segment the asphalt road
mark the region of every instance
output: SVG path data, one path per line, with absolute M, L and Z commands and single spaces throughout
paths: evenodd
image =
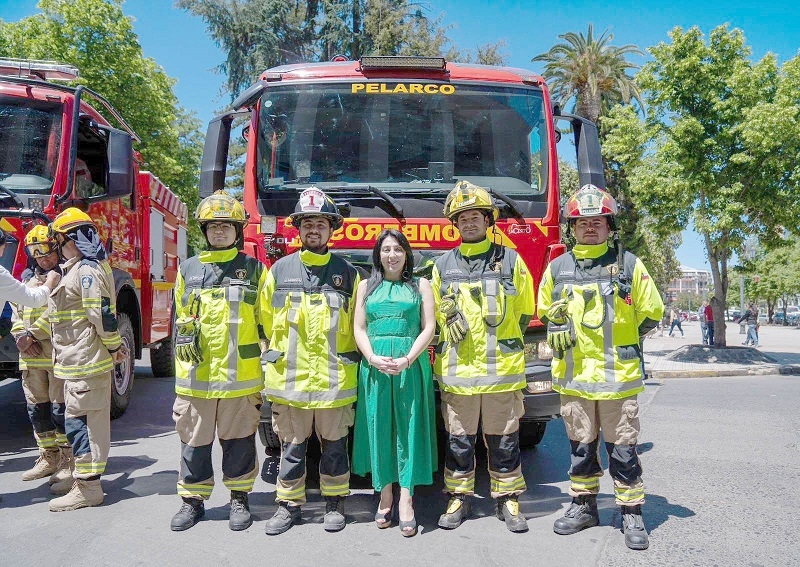
M 528 489 L 520 502 L 531 531 L 512 535 L 493 515 L 493 501 L 476 497 L 473 517 L 454 532 L 438 529 L 435 523 L 446 502 L 440 484 L 416 490 L 417 518 L 422 527 L 418 537 L 404 539 L 396 527 L 378 531 L 373 522 L 375 503 L 368 482 L 354 477 L 354 489 L 346 504 L 348 524 L 343 532 L 328 535 L 320 525 L 325 505 L 317 491 L 309 491 L 309 503 L 303 509 L 304 522 L 278 537 L 263 534 L 264 521 L 274 512 L 274 485 L 266 482 L 276 463 L 262 460 L 263 469 L 250 500 L 256 523 L 244 532 L 233 533 L 227 528 L 228 494 L 220 481 L 207 507 L 206 519 L 187 532 L 172 533 L 167 526 L 181 503 L 175 493 L 180 445 L 171 423 L 172 380 L 153 378 L 145 367 L 137 373 L 133 402 L 126 415 L 112 423 L 112 448 L 103 484 L 107 499 L 101 507 L 62 513 L 49 513 L 47 481 L 21 482 L 20 473 L 32 465 L 36 455 L 19 381 L 0 381 L 0 495 L 0 565 L 32 565 L 318 565 L 335 566 L 446 565 L 467 566 L 578 565 L 800 565 L 800 509 L 797 505 L 800 482 L 800 378 L 791 376 L 726 377 L 649 382 L 640 398 L 643 430 L 640 441 L 647 496 L 644 519 L 651 533 L 651 549 L 634 553 L 625 547 L 608 474 L 601 479 L 600 526 L 572 536 L 554 535 L 551 525 L 567 506 L 568 445 L 562 423 L 552 421 L 540 446 L 522 454 Z M 484 456 L 478 462 L 478 493 L 489 494 Z M 215 466 L 219 478 L 221 457 L 215 447 Z

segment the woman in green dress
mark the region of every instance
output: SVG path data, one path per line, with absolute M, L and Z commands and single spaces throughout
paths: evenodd
M 359 370 L 354 439 L 353 472 L 362 475 L 371 472 L 374 489 L 381 494 L 375 519 L 378 528 L 391 526 L 394 482 L 400 484 L 399 515 L 402 536 L 410 537 L 417 533 L 412 497 L 415 486 L 432 484 L 434 472 L 437 468 L 436 429 L 434 391 L 431 365 L 427 349 L 435 330 L 434 301 L 430 283 L 424 278 L 413 278 L 413 254 L 407 239 L 398 230 L 388 229 L 379 234 L 373 253 L 373 269 L 371 277 L 358 286 L 355 313 L 355 339 L 363 356 Z

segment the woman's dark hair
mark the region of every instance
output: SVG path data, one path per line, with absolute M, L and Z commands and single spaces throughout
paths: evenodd
M 6 243 L 6 241 L 7 237 L 5 232 L 1 229 L 0 230 L 0 245 L 2 245 Z
M 401 280 L 411 287 L 416 293 L 420 293 L 417 284 L 413 277 L 414 261 L 412 249 L 407 238 L 399 231 L 395 229 L 384 229 L 378 236 L 376 243 L 373 249 L 372 260 L 373 265 L 371 274 L 367 282 L 366 291 L 363 298 L 365 302 L 369 295 L 377 289 L 384 279 L 383 269 L 380 252 L 384 241 L 389 237 L 394 238 L 405 252 L 406 258 L 403 271 L 401 276 Z

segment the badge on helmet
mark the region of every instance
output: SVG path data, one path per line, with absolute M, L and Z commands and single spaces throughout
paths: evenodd
M 293 214 L 288 217 L 293 226 L 299 228 L 300 223 L 303 218 L 314 217 L 326 217 L 330 222 L 332 231 L 339 229 L 343 224 L 343 218 L 333 200 L 322 191 L 316 187 L 310 187 L 301 193 Z
M 564 216 L 567 221 L 583 217 L 600 216 L 607 216 L 612 217 L 618 214 L 618 206 L 616 200 L 607 192 L 599 188 L 592 184 L 586 184 L 579 189 L 573 196 L 568 199 L 564 207 Z
M 465 180 L 458 182 L 454 188 L 448 195 L 443 210 L 444 216 L 452 222 L 454 222 L 460 213 L 470 210 L 481 210 L 491 213 L 492 217 L 492 224 L 497 220 L 499 213 L 499 209 L 495 206 L 491 196 L 487 190 L 483 188 L 473 184 Z

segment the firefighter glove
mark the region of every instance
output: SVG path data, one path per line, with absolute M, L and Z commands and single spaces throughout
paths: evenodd
M 456 344 L 465 338 L 468 331 L 468 324 L 464 315 L 458 308 L 456 301 L 456 296 L 453 294 L 443 296 L 440 306 L 440 310 L 446 318 L 445 330 L 444 334 L 447 341 L 452 344 Z
M 565 324 L 568 317 L 567 313 L 567 309 L 569 301 L 569 298 L 563 298 L 553 302 L 548 309 L 547 316 L 548 320 L 558 325 L 562 325 Z
M 176 357 L 183 362 L 194 364 L 199 364 L 203 359 L 200 347 L 200 331 L 198 319 L 194 317 L 182 317 L 176 320 Z
M 561 353 L 571 348 L 575 345 L 576 335 L 573 322 L 571 317 L 566 316 L 564 324 L 557 324 L 553 322 L 548 323 L 547 332 L 547 342 L 552 349 Z

